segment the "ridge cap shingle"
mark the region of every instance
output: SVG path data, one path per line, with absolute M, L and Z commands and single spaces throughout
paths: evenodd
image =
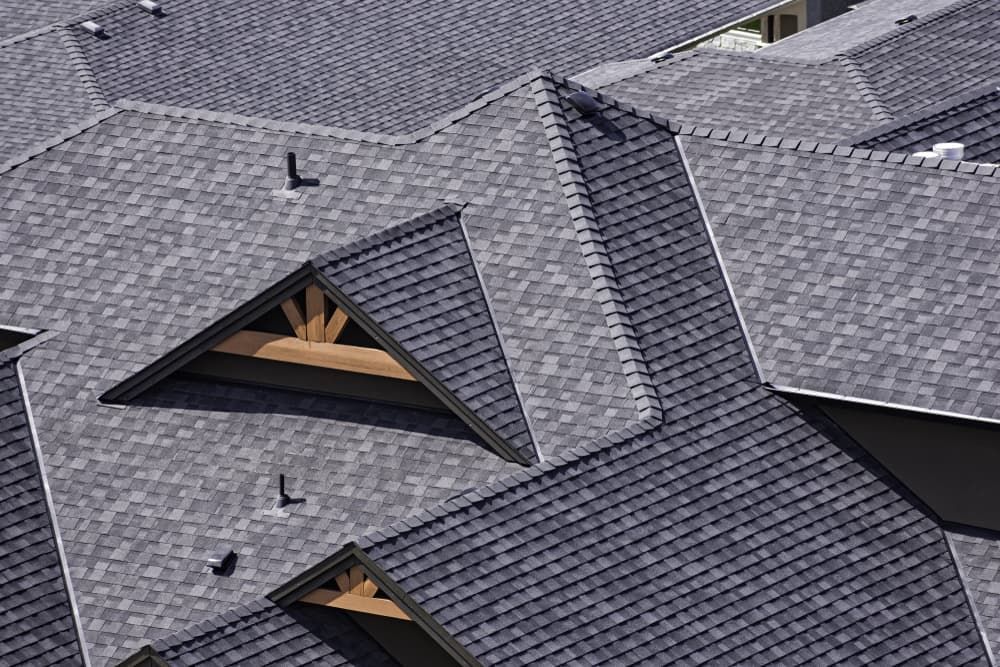
M 575 90 L 588 92 L 606 105 L 622 109 L 623 105 L 607 95 L 602 95 L 567 79 L 550 75 L 535 80 L 533 90 L 553 155 L 565 155 L 565 159 L 556 159 L 556 168 L 568 205 L 570 200 L 579 201 L 577 205 L 570 205 L 570 216 L 609 329 L 620 328 L 623 334 L 613 336 L 613 343 L 618 353 L 629 388 L 636 403 L 640 419 L 662 420 L 662 406 L 652 386 L 651 376 L 642 352 L 634 342 L 636 337 L 631 315 L 623 305 L 617 276 L 609 258 L 602 232 L 593 223 L 596 216 L 593 210 L 590 190 L 581 172 L 575 147 L 569 136 L 568 128 L 556 86 L 560 85 Z
M 806 140 L 787 139 L 764 134 L 749 134 L 745 131 L 733 130 L 721 130 L 698 125 L 687 124 L 680 127 L 676 134 L 684 136 L 713 139 L 731 143 L 817 154 L 893 164 L 903 164 L 938 169 L 943 171 L 958 172 L 963 164 L 975 166 L 974 173 L 979 176 L 991 176 L 1000 175 L 1000 165 L 951 160 L 939 157 L 931 158 L 919 158 L 907 153 L 875 150 L 848 145 Z
M 1000 80 L 996 80 L 973 88 L 952 98 L 948 98 L 908 114 L 899 116 L 849 137 L 845 140 L 852 145 L 861 144 L 906 128 L 912 125 L 931 122 L 937 117 L 948 116 L 950 111 L 956 111 L 961 107 L 972 104 L 987 98 L 1000 96 Z
M 0 176 L 21 165 L 70 140 L 123 111 L 113 107 L 108 107 L 91 115 L 82 121 L 43 141 L 36 143 L 10 159 L 0 163 Z

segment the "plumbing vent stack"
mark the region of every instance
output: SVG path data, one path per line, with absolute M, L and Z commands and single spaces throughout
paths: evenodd
M 283 508 L 289 505 L 292 500 L 285 490 L 285 474 L 279 474 L 279 494 L 276 500 L 275 506 L 278 508 Z
M 960 161 L 964 159 L 964 144 L 955 142 L 937 143 L 933 145 L 933 151 L 941 157 L 946 159 Z
M 155 16 L 160 16 L 164 13 L 161 5 L 153 0 L 141 0 L 137 3 L 142 9 Z
M 284 186 L 284 190 L 289 191 L 296 189 L 301 183 L 301 178 L 297 172 L 296 156 L 294 152 L 288 152 L 286 156 L 287 166 L 287 173 Z
M 106 36 L 104 28 L 99 24 L 93 21 L 86 21 L 81 24 L 82 28 L 91 34 L 98 37 L 102 37 Z

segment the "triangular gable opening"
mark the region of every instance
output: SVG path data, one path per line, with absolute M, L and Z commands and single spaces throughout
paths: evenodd
M 448 410 L 445 406 L 405 368 L 371 335 L 348 316 L 345 310 L 331 299 L 314 281 L 291 295 L 184 367 L 182 371 L 199 375 L 397 404 L 427 409 Z
M 461 208 L 448 205 L 313 258 L 300 269 L 181 346 L 101 396 L 102 401 L 116 403 L 132 400 L 171 374 L 178 372 L 453 412 L 504 459 L 523 464 L 538 460 L 537 449 L 461 220 Z
M 348 614 L 353 621 L 401 665 L 408 667 L 441 667 L 479 665 L 478 661 L 355 544 L 351 543 L 330 557 L 289 581 L 267 596 L 275 604 L 287 608 L 298 606 L 318 606 Z

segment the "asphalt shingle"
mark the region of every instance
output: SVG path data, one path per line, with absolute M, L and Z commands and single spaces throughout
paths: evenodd
M 488 303 L 462 227 L 460 208 L 447 206 L 315 258 L 309 262 L 450 391 L 508 445 L 513 447 L 526 461 L 537 462 L 538 456 Z
M 640 412 L 569 214 L 529 79 L 525 78 L 451 118 L 418 141 L 154 107 L 106 114 L 102 121 L 58 142 L 0 176 L 0 308 L 24 326 L 53 330 L 53 337 L 24 358 L 41 441 L 91 656 L 98 665 L 123 657 L 137 646 L 251 599 L 317 561 L 345 540 L 515 469 L 484 448 L 457 418 L 277 390 L 172 377 L 121 409 L 99 404 L 97 397 L 181 345 L 317 255 L 452 201 L 467 202 L 461 217 L 527 415 L 546 456 L 636 422 Z M 295 200 L 274 196 L 284 177 L 281 160 L 288 149 L 297 152 L 302 176 L 320 180 Z M 225 543 L 239 555 L 233 576 L 218 578 L 204 566 L 207 553 Z M 270 513 L 278 472 L 287 474 L 291 494 L 307 499 L 283 515 Z
M 698 49 L 658 63 L 648 62 L 641 68 L 637 65 L 600 68 L 576 79 L 586 85 L 598 84 L 601 90 L 617 99 L 677 121 L 724 129 L 764 132 L 790 138 L 835 140 L 849 136 L 875 123 L 877 119 L 847 71 L 839 62 L 805 63 L 768 58 L 757 54 Z M 612 72 L 623 70 L 623 75 L 614 80 Z
M 673 136 L 662 124 L 607 106 L 599 116 L 582 118 L 561 100 L 572 87 L 549 90 L 566 163 L 588 185 L 589 197 L 580 207 L 593 214 L 663 409 L 663 418 L 605 438 L 570 455 L 446 503 L 442 508 L 368 536 L 360 544 L 397 582 L 478 659 L 488 664 L 709 662 L 714 664 L 905 663 L 985 664 L 986 656 L 944 537 L 934 520 L 918 511 L 896 482 L 864 453 L 760 386 Z
M 89 37 L 83 41 L 86 54 L 109 101 L 121 98 L 366 130 L 405 132 L 417 129 L 532 67 L 547 67 L 577 73 L 605 61 L 652 55 L 768 7 L 771 0 L 722 0 L 651 3 L 640 0 L 595 0 L 585 3 L 556 0 L 530 2 L 427 0 L 387 3 L 377 0 L 328 0 L 294 4 L 278 0 L 179 0 L 165 3 L 165 16 L 156 18 L 127 3 L 98 15 L 110 38 L 103 40 Z
M 850 143 L 857 147 L 885 151 L 914 152 L 930 150 L 934 144 L 942 142 L 958 142 L 965 145 L 964 159 L 971 162 L 990 163 L 1000 162 L 1000 94 L 997 83 L 993 82 L 983 87 L 893 121 L 869 129 L 851 138 Z
M 317 665 L 332 667 L 397 667 L 398 663 L 390 656 L 343 612 L 310 605 L 293 605 L 286 609 L 276 606 L 264 597 L 233 611 L 154 642 L 152 646 L 160 658 L 171 664 L 193 666 L 197 665 L 259 667 L 278 664 L 290 667 Z
M 44 664 L 49 665 L 79 665 L 83 661 L 78 637 L 40 470 L 32 442 L 29 422 L 14 359 L 9 353 L 0 353 L 0 546 L 0 659 L 0 665 Z
M 1000 326 L 996 298 L 1000 268 L 995 251 L 1000 232 L 993 219 L 1000 184 L 990 167 L 988 174 L 969 173 L 956 162 L 918 159 L 857 149 L 793 142 L 769 146 L 767 141 L 692 137 L 688 141 L 693 170 L 766 380 L 773 384 L 854 398 L 989 419 L 1000 419 L 997 336 Z

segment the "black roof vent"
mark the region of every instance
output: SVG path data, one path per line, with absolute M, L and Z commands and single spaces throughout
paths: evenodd
M 279 474 L 279 493 L 275 503 L 275 508 L 283 508 L 291 504 L 292 500 L 285 490 L 285 474 Z
M 662 62 L 674 58 L 674 53 L 664 53 L 656 56 L 651 60 L 654 62 Z
M 225 572 L 233 562 L 236 555 L 234 550 L 227 546 L 221 548 L 210 555 L 207 560 L 207 564 L 216 574 Z
M 593 114 L 600 110 L 600 104 L 588 93 L 584 91 L 578 91 L 564 98 L 585 117 Z
M 896 20 L 895 23 L 897 25 L 902 25 L 907 24 L 913 21 L 917 20 L 918 16 L 912 14 L 905 17 Z
M 303 182 L 297 171 L 297 167 L 296 156 L 294 152 L 288 152 L 286 155 L 286 177 L 284 186 L 284 190 L 289 191 L 296 189 Z

